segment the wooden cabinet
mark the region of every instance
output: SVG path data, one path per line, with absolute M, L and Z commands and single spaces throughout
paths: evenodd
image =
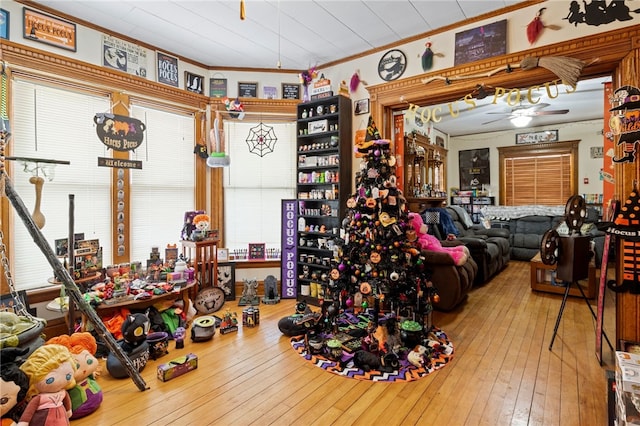
M 352 192 L 351 177 L 352 139 L 351 128 L 351 100 L 342 96 L 334 96 L 299 104 L 297 108 L 297 156 L 297 193 L 298 217 L 296 246 L 297 260 L 297 299 L 316 305 L 327 283 L 331 259 L 333 255 L 331 238 L 339 234 L 342 220 L 346 212 L 346 201 Z
M 427 207 L 439 206 L 442 202 L 446 201 L 446 166 L 447 150 L 439 145 L 433 144 L 427 136 L 412 133 L 405 136 L 404 193 L 406 198 L 410 200 L 409 209 L 413 211 L 420 211 Z

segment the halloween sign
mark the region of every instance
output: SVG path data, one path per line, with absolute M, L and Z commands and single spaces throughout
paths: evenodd
M 108 147 L 116 151 L 133 151 L 139 147 L 142 143 L 146 126 L 138 119 L 126 116 L 104 113 L 97 113 L 94 117 L 97 135 L 101 142 Z
M 626 163 L 635 162 L 636 150 L 636 146 L 640 141 L 640 89 L 633 86 L 623 86 L 615 90 L 613 97 L 613 103 L 618 105 L 610 109 L 611 115 L 609 122 L 610 129 L 616 140 L 616 145 L 622 145 L 623 153 L 622 157 L 615 157 L 611 160 L 616 163 Z

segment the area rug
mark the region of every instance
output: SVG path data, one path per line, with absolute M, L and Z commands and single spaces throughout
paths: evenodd
M 376 382 L 407 382 L 414 381 L 427 376 L 437 370 L 445 366 L 453 357 L 454 351 L 453 344 L 442 330 L 434 327 L 432 330 L 433 335 L 437 338 L 437 344 L 438 350 L 434 351 L 430 364 L 423 367 L 417 367 L 413 365 L 404 357 L 400 356 L 400 366 L 399 370 L 389 373 L 372 370 L 368 372 L 354 366 L 351 360 L 353 353 L 343 352 L 343 357 L 341 362 L 331 360 L 322 355 L 310 354 L 305 345 L 304 336 L 296 336 L 291 338 L 291 345 L 303 358 L 326 371 L 344 377 L 362 380 L 368 380 Z

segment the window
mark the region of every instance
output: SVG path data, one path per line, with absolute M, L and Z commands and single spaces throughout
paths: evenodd
M 16 78 L 12 87 L 13 117 L 13 135 L 9 147 L 11 156 L 70 161 L 70 165 L 58 165 L 52 168 L 40 163 L 41 168 L 35 168 L 36 163 L 13 161 L 9 162 L 11 179 L 16 191 L 29 211 L 33 212 L 36 197 L 34 187 L 29 181 L 32 176 L 44 177 L 40 209 L 47 220 L 41 231 L 53 249 L 56 239 L 68 238 L 69 233 L 69 194 L 74 194 L 74 233 L 84 233 L 85 239 L 99 239 L 103 250 L 103 260 L 108 262 L 111 258 L 111 246 L 110 168 L 97 167 L 97 157 L 110 155 L 97 137 L 92 119 L 96 113 L 109 111 L 110 103 L 109 97 L 77 92 L 67 88 L 63 90 Z M 12 237 L 12 275 L 17 289 L 29 289 L 48 285 L 47 279 L 53 276 L 52 268 L 33 240 L 13 208 L 11 215 Z
M 130 157 L 143 162 L 142 170 L 130 169 L 131 193 L 130 227 L 131 257 L 132 261 L 141 261 L 144 268 L 152 247 L 159 247 L 162 259 L 167 244 L 179 244 L 185 211 L 194 210 L 195 198 L 194 192 L 195 180 L 195 156 L 193 152 L 195 144 L 195 127 L 193 115 L 170 112 L 134 105 L 131 115 L 146 124 L 145 138 L 141 147 Z
M 578 141 L 570 141 L 551 144 L 537 144 L 521 147 L 499 147 L 500 161 L 501 197 L 500 204 L 509 206 L 528 205 L 547 205 L 551 206 L 564 205 L 569 197 L 577 193 L 577 179 Z
M 295 123 L 279 123 L 266 125 L 273 128 L 273 133 L 277 138 L 273 151 L 261 157 L 251 152 L 248 141 L 251 129 L 261 123 L 254 123 L 224 120 L 225 145 L 232 164 L 224 169 L 225 217 L 225 244 L 231 249 L 246 249 L 249 243 L 265 243 L 267 248 L 280 248 L 280 235 L 281 199 L 295 199 L 295 173 L 296 169 L 295 144 Z

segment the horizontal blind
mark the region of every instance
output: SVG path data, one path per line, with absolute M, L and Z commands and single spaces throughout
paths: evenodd
M 506 205 L 563 205 L 571 194 L 571 154 L 559 154 L 536 157 L 514 157 L 505 159 L 505 185 L 506 189 L 505 198 Z
M 35 200 L 34 184 L 29 183 L 29 178 L 36 174 L 44 179 L 41 208 L 46 220 L 42 232 L 52 248 L 55 248 L 55 240 L 67 238 L 69 234 L 69 194 L 74 194 L 74 233 L 83 233 L 85 239 L 98 239 L 103 249 L 103 263 L 111 262 L 112 253 L 111 244 L 110 169 L 97 166 L 97 157 L 110 155 L 97 137 L 93 120 L 96 113 L 109 111 L 110 101 L 108 97 L 60 89 L 16 78 L 12 86 L 13 118 L 13 136 L 9 146 L 11 156 L 71 161 L 69 165 L 57 165 L 52 170 L 48 168 L 33 170 L 35 163 L 11 162 L 11 178 L 17 192 L 29 210 L 33 211 Z M 48 285 L 47 279 L 53 276 L 52 268 L 32 239 L 22 221 L 12 208 L 12 244 L 11 263 L 13 278 L 18 289 L 29 289 Z
M 263 129 L 256 128 L 260 123 L 241 122 L 225 120 L 224 129 L 226 151 L 230 158 L 230 166 L 225 168 L 224 177 L 225 209 L 224 213 L 226 245 L 230 248 L 246 248 L 249 243 L 264 243 L 269 247 L 280 248 L 280 235 L 281 199 L 295 199 L 296 148 L 296 123 L 270 123 Z M 272 127 L 272 135 L 278 139 L 272 146 L 273 150 L 261 157 L 249 150 L 256 145 L 250 139 L 256 137 L 255 131 L 269 131 L 268 127 Z
M 179 244 L 185 211 L 195 210 L 195 157 L 194 153 L 195 139 L 195 116 L 145 107 L 133 104 L 131 112 L 132 116 L 142 121 L 146 128 L 143 143 L 130 157 L 143 162 L 141 170 L 131 169 L 130 174 L 131 191 L 130 222 L 131 259 L 144 263 L 149 258 L 152 247 L 158 247 L 163 259 L 165 247 L 169 244 Z

